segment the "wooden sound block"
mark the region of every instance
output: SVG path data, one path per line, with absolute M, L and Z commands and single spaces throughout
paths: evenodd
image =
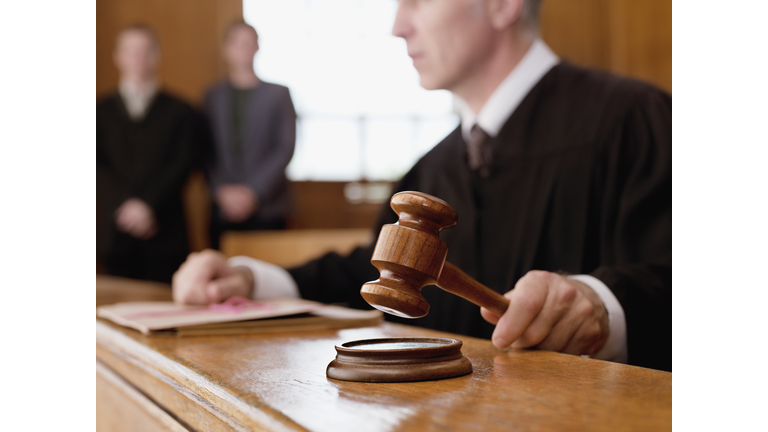
M 472 363 L 461 353 L 462 341 L 448 338 L 383 338 L 352 341 L 336 346 L 337 356 L 328 366 L 326 372 L 329 378 L 346 381 L 367 382 L 399 382 L 433 380 L 460 376 L 473 372 Z

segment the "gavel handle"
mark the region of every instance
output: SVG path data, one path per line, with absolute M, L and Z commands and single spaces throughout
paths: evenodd
M 437 285 L 444 290 L 451 293 L 459 296 L 477 305 L 484 307 L 499 317 L 505 313 L 509 305 L 509 300 L 498 293 L 485 286 L 477 281 L 457 267 L 446 261 L 444 265 Z

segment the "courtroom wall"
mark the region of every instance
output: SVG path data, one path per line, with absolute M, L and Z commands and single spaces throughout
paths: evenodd
M 541 13 L 542 36 L 554 51 L 563 58 L 577 64 L 595 67 L 650 82 L 671 93 L 672 89 L 672 0 L 544 0 Z
M 672 23 L 671 0 L 544 0 L 541 16 L 543 38 L 559 56 L 574 63 L 603 69 L 648 81 L 670 92 L 672 88 Z M 160 77 L 164 86 L 194 104 L 200 104 L 205 88 L 224 76 L 224 66 L 219 53 L 221 36 L 228 23 L 243 17 L 243 6 L 241 0 L 97 0 L 97 71 L 96 90 L 97 96 L 115 88 L 118 77 L 112 59 L 115 38 L 120 28 L 140 21 L 151 26 L 158 32 L 162 49 Z M 296 217 L 292 226 L 297 228 L 312 227 L 335 228 L 369 226 L 376 213 L 375 209 L 352 204 L 342 208 L 338 203 L 343 202 L 343 185 L 310 182 L 293 186 L 297 199 L 308 201 L 296 203 Z M 199 250 L 208 245 L 207 232 L 209 201 L 204 180 L 198 172 L 184 191 L 192 250 Z M 338 204 L 332 206 L 318 206 L 315 201 Z M 307 217 L 311 214 L 316 221 L 312 222 Z
M 672 88 L 672 21 L 671 0 L 544 0 L 541 17 L 543 37 L 558 55 L 575 63 L 599 68 L 649 81 L 670 92 Z M 123 26 L 137 22 L 146 22 L 158 31 L 163 48 L 160 72 L 163 82 L 171 89 L 193 102 L 199 102 L 205 88 L 223 75 L 224 67 L 218 51 L 221 34 L 228 23 L 236 19 L 242 19 L 242 0 L 97 0 L 97 95 L 114 88 L 117 81 L 117 72 L 112 63 L 112 49 L 117 31 Z

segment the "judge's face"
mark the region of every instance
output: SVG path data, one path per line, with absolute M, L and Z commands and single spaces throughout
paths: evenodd
M 156 42 L 151 35 L 144 31 L 138 30 L 126 30 L 119 36 L 114 55 L 114 60 L 117 67 L 123 77 L 137 79 L 141 79 L 153 77 L 159 61 L 159 49 Z
M 413 59 L 413 64 L 420 76 L 421 85 L 427 90 L 446 89 L 454 92 L 482 73 L 483 60 L 487 58 L 493 45 L 493 32 L 483 0 L 398 0 L 399 6 L 392 32 L 394 36 L 403 38 L 407 42 L 408 55 Z
M 239 68 L 245 67 L 249 68 L 253 63 L 255 55 L 259 48 L 257 35 L 252 29 L 246 26 L 237 26 L 231 30 L 224 43 L 223 48 L 223 58 L 230 67 Z

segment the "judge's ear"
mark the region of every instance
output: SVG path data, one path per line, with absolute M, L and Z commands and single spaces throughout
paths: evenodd
M 496 30 L 503 30 L 510 27 L 520 20 L 522 13 L 525 0 L 487 0 L 486 5 L 492 26 Z

